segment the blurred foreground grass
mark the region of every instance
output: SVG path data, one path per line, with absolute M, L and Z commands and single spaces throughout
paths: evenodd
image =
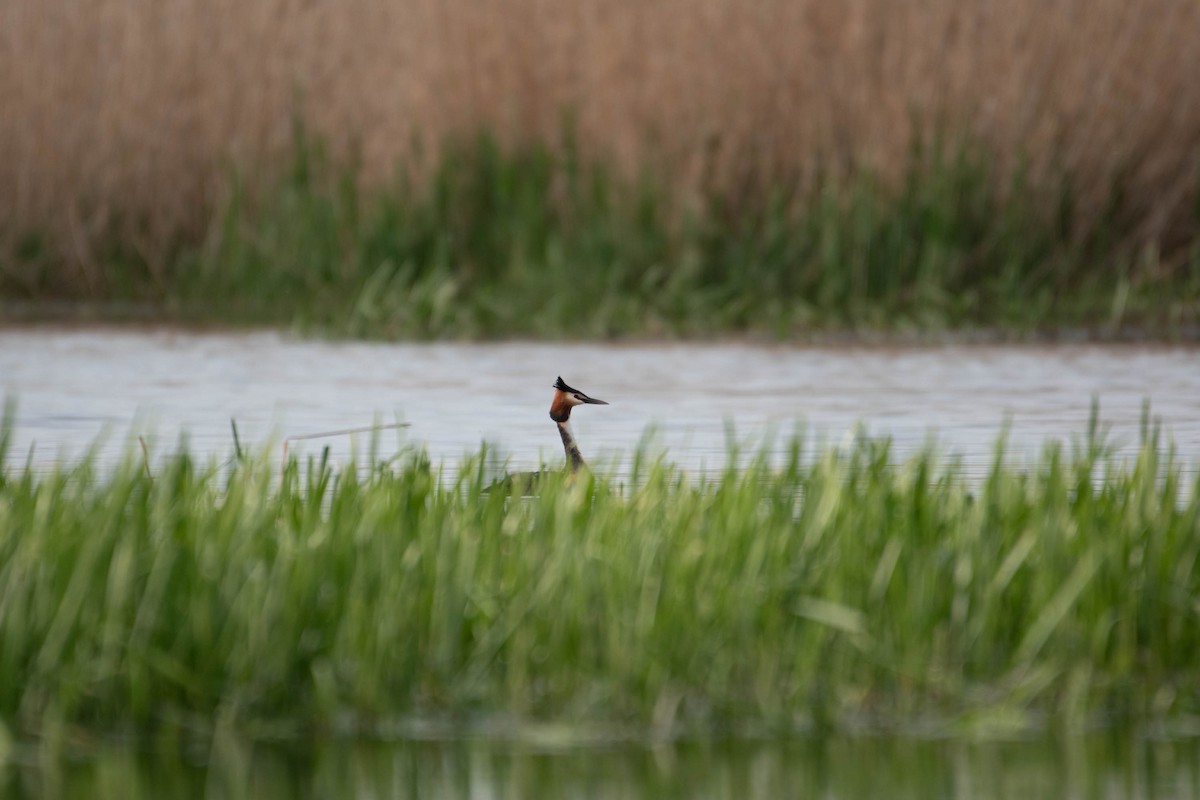
M 86 459 L 47 473 L 8 464 L 0 474 L 0 721 L 18 737 L 68 726 L 101 731 L 207 731 L 219 723 L 252 735 L 301 736 L 323 731 L 381 732 L 412 721 L 544 721 L 653 735 L 871 728 L 1008 732 L 1044 726 L 1157 725 L 1195 718 L 1200 708 L 1200 485 L 1187 485 L 1173 452 L 1151 430 L 1135 459 L 1115 461 L 1096 432 L 1066 450 L 1053 446 L 1028 467 L 1009 465 L 1001 453 L 983 481 L 968 481 L 953 462 L 927 451 L 895 463 L 887 441 L 866 439 L 802 456 L 803 442 L 790 440 L 782 458 L 761 453 L 716 476 L 694 476 L 641 453 L 619 487 L 601 475 L 548 481 L 537 498 L 482 493 L 492 475 L 485 452 L 464 460 L 450 476 L 415 452 L 361 470 L 290 460 L 282 474 L 266 455 L 243 454 L 222 468 L 177 451 L 151 477 L 138 455 L 109 471 Z

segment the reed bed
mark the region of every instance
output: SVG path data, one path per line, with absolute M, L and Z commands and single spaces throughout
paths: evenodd
M 914 152 L 911 171 L 897 188 L 867 174 L 828 183 L 814 195 L 788 200 L 779 195 L 751 214 L 735 212 L 719 199 L 696 205 L 681 219 L 662 185 L 624 182 L 605 166 L 586 163 L 569 144 L 563 154 L 542 146 L 510 154 L 487 135 L 446 151 L 433 174 L 422 180 L 408 172 L 377 189 L 364 189 L 324 149 L 301 132 L 294 161 L 265 197 L 239 188 L 217 212 L 202 245 L 180 251 L 174 276 L 155 295 L 166 319 L 249 324 L 277 323 L 330 335 L 385 338 L 512 337 L 590 338 L 688 336 L 739 333 L 775 338 L 801 338 L 832 329 L 932 331 L 982 325 L 1014 333 L 1082 327 L 1100 336 L 1138 335 L 1193 336 L 1200 327 L 1200 245 L 1185 266 L 1169 275 L 1154 274 L 1149 261 L 1131 261 L 1102 236 L 1068 241 L 1067 228 L 1036 213 L 1031 192 L 1017 184 L 1005 199 L 994 194 L 996 170 L 978 148 L 931 142 Z M 137 261 L 113 271 L 127 286 L 146 286 Z
M 781 462 L 762 453 L 719 475 L 690 477 L 664 460 L 641 454 L 621 486 L 599 475 L 549 480 L 535 498 L 481 492 L 492 477 L 485 452 L 463 461 L 452 478 L 415 451 L 360 469 L 334 469 L 320 458 L 278 466 L 245 451 L 229 469 L 177 452 L 150 477 L 138 456 L 105 473 L 86 459 L 48 474 L 8 465 L 0 475 L 0 717 L 16 736 L 48 730 L 205 731 L 216 725 L 264 736 L 307 736 L 335 730 L 374 733 L 543 722 L 637 736 L 843 729 L 1008 733 L 1046 726 L 1187 724 L 1199 710 L 1200 485 L 1187 485 L 1173 452 L 1151 432 L 1134 460 L 1115 461 L 1097 434 L 1016 467 L 998 449 L 994 468 L 981 482 L 967 481 L 952 461 L 928 451 L 895 463 L 887 441 L 866 439 L 803 457 L 804 442 L 792 440 Z
M 276 187 L 295 155 L 299 124 L 361 188 L 386 187 L 400 171 L 420 190 L 434 191 L 450 151 L 486 131 L 505 155 L 539 152 L 601 166 L 618 183 L 657 186 L 662 204 L 658 238 L 685 228 L 695 208 L 724 223 L 708 230 L 742 249 L 753 231 L 770 241 L 783 213 L 791 226 L 828 224 L 814 208 L 843 219 L 822 252 L 847 284 L 878 268 L 860 263 L 895 240 L 868 238 L 858 249 L 837 247 L 888 215 L 890 197 L 912 191 L 913 180 L 948 195 L 902 234 L 937 263 L 946 243 L 935 234 L 956 205 L 1011 204 L 1053 245 L 1031 270 L 1023 266 L 1025 227 L 984 219 L 972 235 L 1023 256 L 968 258 L 968 285 L 937 283 L 934 296 L 986 295 L 989 283 L 1009 281 L 1008 305 L 1022 306 L 1028 285 L 1057 299 L 1087 294 L 1088 324 L 1120 316 L 1142 283 L 1160 286 L 1151 306 L 1158 322 L 1177 320 L 1168 299 L 1200 284 L 1197 248 L 1200 111 L 1193 66 L 1200 61 L 1200 4 L 1163 0 L 1136 6 L 1109 0 L 894 3 L 858 0 L 831 5 L 814 0 L 550 3 L 528 0 L 498 3 L 359 0 L 329 6 L 281 0 L 156 3 L 103 0 L 85 5 L 8 3 L 0 17 L 0 248 L 0 296 L 12 299 L 172 303 L 193 266 L 183 251 L 219 237 L 239 192 L 277 203 Z M 619 253 L 582 269 L 631 269 L 688 280 L 695 261 L 678 247 L 660 261 L 654 252 Z M 564 251 L 487 254 L 492 270 L 550 271 L 593 253 Z M 989 169 L 981 189 L 945 187 L 937 158 L 953 162 L 964 142 Z M 722 263 L 712 276 L 738 315 L 740 264 Z M 293 292 L 289 320 L 321 315 L 319 295 Z M 319 250 L 304 259 L 309 284 L 342 266 Z M 481 265 L 454 265 L 442 294 L 466 284 Z M 816 308 L 819 321 L 829 288 L 781 298 Z M 774 258 L 804 272 L 805 253 L 777 243 Z M 899 268 L 898 299 L 930 295 Z M 897 314 L 888 304 L 867 303 L 859 324 Z M 297 272 L 292 248 L 271 254 L 275 270 Z M 451 332 L 471 336 L 490 324 L 482 313 Z M 459 203 L 506 198 L 500 185 Z M 864 192 L 872 184 L 870 204 L 844 207 Z M 519 304 L 519 285 L 497 302 Z M 636 317 L 657 312 L 634 302 Z M 259 288 L 246 279 L 238 295 Z M 431 300 L 414 291 L 416 307 Z

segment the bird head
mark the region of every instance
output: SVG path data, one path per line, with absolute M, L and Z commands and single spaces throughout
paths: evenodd
M 568 421 L 572 407 L 584 404 L 591 404 L 608 405 L 606 401 L 590 397 L 585 393 L 568 386 L 559 376 L 553 387 L 555 391 L 550 410 L 550 416 L 556 422 L 562 423 Z

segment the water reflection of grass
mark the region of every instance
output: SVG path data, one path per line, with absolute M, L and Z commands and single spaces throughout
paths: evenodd
M 987 800 L 1016 797 L 1032 800 L 1109 797 L 1119 785 L 1122 797 L 1140 800 L 1192 797 L 1198 748 L 1196 741 L 1148 741 L 1126 736 L 1038 737 L 1022 741 L 983 741 L 881 737 L 808 737 L 611 744 L 603 747 L 544 749 L 518 741 L 471 738 L 429 741 L 337 741 L 308 744 L 251 742 L 223 733 L 192 759 L 109 741 L 88 750 L 86 758 L 43 758 L 36 768 L 0 768 L 0 788 L 6 799 L 119 797 L 125 800 L 215 797 L 254 800 L 289 800 L 312 797 L 393 797 L 404 786 L 404 797 L 521 800 L 532 797 L 597 798 L 655 797 L 667 800 L 742 800 L 749 798 L 874 800 L 881 797 Z
M 1200 657 L 1200 487 L 1186 487 L 1178 461 L 1152 433 L 1134 461 L 1115 463 L 1095 437 L 1069 453 L 1053 448 L 1025 469 L 998 463 L 980 483 L 929 452 L 893 465 L 888 442 L 868 440 L 803 459 L 798 441 L 783 465 L 754 457 L 721 475 L 693 480 L 665 462 L 640 457 L 622 488 L 600 477 L 549 481 L 536 499 L 480 494 L 490 477 L 485 453 L 466 460 L 451 481 L 419 453 L 362 472 L 291 460 L 282 477 L 266 457 L 245 456 L 226 469 L 177 453 L 148 477 L 138 453 L 112 472 L 86 461 L 46 474 L 8 465 L 0 476 L 0 719 L 16 734 L 63 729 L 208 730 L 224 724 L 253 735 L 290 736 L 322 731 L 388 730 L 423 719 L 482 726 L 542 720 L 629 735 L 874 728 L 928 731 L 1012 732 L 1051 723 L 1067 726 L 1185 721 L 1200 701 L 1195 665 Z

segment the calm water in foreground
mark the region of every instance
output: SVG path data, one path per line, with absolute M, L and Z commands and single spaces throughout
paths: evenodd
M 196 798 L 291 800 L 298 798 L 398 798 L 515 800 L 524 798 L 679 799 L 807 798 L 829 800 L 1017 798 L 1021 800 L 1129 799 L 1170 800 L 1200 797 L 1200 741 L 1131 741 L 1091 736 L 1084 738 L 1015 742 L 891 739 L 802 739 L 783 741 L 688 742 L 657 746 L 592 747 L 577 751 L 485 740 L 337 743 L 305 750 L 235 744 L 224 739 L 202 758 L 158 757 L 124 748 L 108 748 L 81 760 L 58 759 L 51 766 L 14 763 L 0 769 L 0 797 L 13 798 L 127 799 Z
M 236 419 L 243 441 L 277 448 L 280 438 L 399 420 L 412 427 L 380 434 L 382 453 L 415 444 L 452 463 L 487 440 L 517 469 L 562 459 L 558 438 L 546 414 L 555 376 L 613 404 L 581 409 L 572 417 L 583 451 L 598 468 L 620 472 L 631 449 L 654 427 L 654 446 L 692 470 L 724 464 L 730 427 L 741 442 L 755 443 L 798 426 L 836 443 L 857 427 L 894 437 L 899 455 L 934 439 L 976 473 L 986 469 L 997 437 L 1007 422 L 1013 459 L 1034 452 L 1049 440 L 1067 441 L 1085 431 L 1093 397 L 1117 447 L 1135 446 L 1146 401 L 1194 473 L 1200 455 L 1200 350 L 1184 348 L 1072 346 L 1068 347 L 801 348 L 740 345 L 372 344 L 299 341 L 274 333 L 234 334 L 36 328 L 0 330 L 0 392 L 19 401 L 12 459 L 45 467 L 96 447 L 99 461 L 112 464 L 141 432 L 160 457 L 185 435 L 192 450 L 225 459 L 233 448 L 229 420 Z M 574 747 L 555 734 L 468 740 L 330 743 L 312 747 L 267 747 L 219 735 L 211 747 L 158 752 L 85 742 L 79 757 L 45 756 L 36 744 L 12 744 L 0 727 L 0 798 L 566 797 L 745 798 L 1200 798 L 1200 740 L 1150 741 L 1124 734 L 1013 742 L 980 742 L 880 737 Z M 297 441 L 292 447 L 311 454 L 328 444 L 339 459 L 366 445 L 367 436 Z
M 223 739 L 201 763 L 188 757 L 161 758 L 126 749 L 108 749 L 82 760 L 60 761 L 50 768 L 16 763 L 0 770 L 0 796 L 15 800 L 29 798 L 253 798 L 257 800 L 292 800 L 296 798 L 466 798 L 489 800 L 532 798 L 689 798 L 723 800 L 750 798 L 809 798 L 825 800 L 876 800 L 880 798 L 1066 800 L 1104 799 L 1167 800 L 1200 796 L 1200 742 L 1139 742 L 1091 737 L 1014 743 L 982 743 L 878 738 L 765 742 L 678 743 L 656 747 L 609 747 L 572 750 L 490 741 L 333 744 L 304 750 L 238 745 Z

